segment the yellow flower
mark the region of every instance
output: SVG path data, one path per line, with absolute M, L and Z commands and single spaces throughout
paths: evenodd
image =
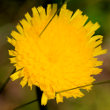
M 70 96 L 75 98 L 84 96 L 84 95 L 79 88 L 73 90 L 60 93 L 55 95 L 56 92 L 80 86 L 83 86 L 87 84 L 91 84 L 95 80 L 92 75 L 97 75 L 103 70 L 98 67 L 102 65 L 102 61 L 98 61 L 97 55 L 106 54 L 106 50 L 102 50 L 101 45 L 103 37 L 104 36 L 98 35 L 93 36 L 96 30 L 100 27 L 98 23 L 93 24 L 90 20 L 87 24 L 86 22 L 88 18 L 86 15 L 82 15 L 82 11 L 78 10 L 73 14 L 73 12 L 67 9 L 65 4 L 61 9 L 59 15 L 56 15 L 44 31 L 43 30 L 55 13 L 57 9 L 57 5 L 54 4 L 52 9 L 50 4 L 48 5 L 46 13 L 44 7 L 32 8 L 33 16 L 31 17 L 28 12 L 25 16 L 26 19 L 20 20 L 20 24 L 16 25 L 17 31 L 12 31 L 11 35 L 12 35 L 13 39 L 8 37 L 8 42 L 12 44 L 15 48 L 15 50 L 9 50 L 10 56 L 14 56 L 10 60 L 15 66 L 17 71 L 11 75 L 11 80 L 15 80 L 22 77 L 23 78 L 20 84 L 24 87 L 27 83 L 32 89 L 32 85 L 38 86 L 43 92 L 41 104 L 46 105 L 48 99 L 52 99 L 56 98 L 57 103 L 63 101 L 63 97 L 69 98 Z M 91 86 L 81 88 L 83 89 L 90 90 Z

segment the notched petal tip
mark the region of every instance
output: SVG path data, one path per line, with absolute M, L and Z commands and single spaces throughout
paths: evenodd
M 97 67 L 103 65 L 103 61 L 97 61 L 95 66 Z
M 17 53 L 13 50 L 8 50 L 10 56 L 15 56 L 15 53 Z
M 33 6 L 32 11 L 34 17 L 38 12 L 35 6 L 34 8 Z
M 79 9 L 78 8 L 74 14 L 73 13 L 72 19 L 76 17 L 77 16 L 82 14 L 82 11 Z
M 32 89 L 32 81 L 29 79 L 27 79 L 28 85 L 30 88 L 31 91 Z
M 14 81 L 19 78 L 20 72 L 21 71 L 17 71 L 9 77 L 12 79 L 10 80 Z
M 20 19 L 20 23 L 23 27 L 24 28 L 28 28 L 29 26 L 28 20 L 27 22 L 26 19 L 22 19 L 21 21 Z
M 23 88 L 27 83 L 27 78 L 23 78 L 20 83 L 20 84 L 22 87 Z
M 52 5 L 52 10 L 57 10 L 57 4 L 52 4 L 51 7 Z
M 23 29 L 21 25 L 18 23 L 16 27 L 16 28 L 21 35 L 23 33 Z
M 13 40 L 15 40 L 10 38 L 10 37 L 7 37 L 8 44 L 9 43 L 13 45 Z
M 107 49 L 102 50 L 101 46 L 100 46 L 96 48 L 93 54 L 94 57 L 105 54 L 107 53 Z
M 46 14 L 49 15 L 50 15 L 51 9 L 51 4 L 49 4 L 47 5 Z
M 63 10 L 67 9 L 67 5 L 68 4 L 64 3 L 61 9 L 65 9 Z
M 102 50 L 101 54 L 106 54 L 108 50 L 107 49 L 103 49 L 105 50 Z
M 30 22 L 32 18 L 28 12 L 25 14 L 26 21 L 27 20 L 29 22 Z
M 16 61 L 15 57 L 14 56 L 13 58 L 9 58 L 11 64 L 12 62 L 12 64 L 17 62 Z
M 98 22 L 97 22 L 94 24 L 93 25 L 91 28 L 91 30 L 96 31 L 99 27 L 100 29 L 100 26 Z
M 16 31 L 12 31 L 11 33 L 11 37 L 12 36 L 14 40 L 16 40 L 20 37 L 20 33 L 19 33 Z
M 56 94 L 56 99 L 57 103 L 62 102 L 63 102 L 63 98 L 60 94 Z
M 47 104 L 48 98 L 45 94 L 45 93 L 42 94 L 41 105 L 45 105 L 44 106 Z

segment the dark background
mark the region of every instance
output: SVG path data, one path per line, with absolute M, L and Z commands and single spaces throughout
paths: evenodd
M 31 8 L 34 6 L 38 6 L 42 5 L 44 8 L 49 3 L 56 3 L 60 6 L 64 1 L 65 0 L 0 0 L 0 86 L 2 85 L 9 76 L 12 70 L 13 70 L 13 66 L 9 63 L 8 57 L 8 51 L 9 45 L 7 42 L 7 36 L 9 36 L 11 32 L 15 27 L 18 22 L 23 18 L 25 13 L 28 12 L 31 14 Z M 78 9 L 82 10 L 84 14 L 88 15 L 90 20 L 94 23 L 97 21 L 101 26 L 101 27 L 97 32 L 96 30 L 96 34 L 100 34 L 104 36 L 103 48 L 107 48 L 108 49 L 108 53 L 107 54 L 100 57 L 100 58 L 104 60 L 104 65 L 102 66 L 103 70 L 102 74 L 96 77 L 97 81 L 102 81 L 110 79 L 110 50 L 109 52 L 110 46 L 110 0 L 68 0 L 68 9 L 72 10 L 74 12 Z M 51 110 L 110 110 L 110 83 L 106 85 L 94 86 L 92 90 L 88 93 L 89 92 L 85 92 L 86 95 L 82 98 L 78 99 L 69 98 L 71 99 L 64 99 L 64 103 L 62 103 L 56 104 L 54 100 L 49 101 L 48 104 L 48 109 Z M 0 94 L 0 110 L 11 110 L 17 105 L 25 103 L 37 98 L 34 86 L 32 92 L 27 86 L 22 89 L 19 83 L 19 79 L 18 81 L 12 82 L 10 81 L 3 92 L 3 93 Z M 38 110 L 38 102 L 36 102 L 23 108 L 18 110 Z

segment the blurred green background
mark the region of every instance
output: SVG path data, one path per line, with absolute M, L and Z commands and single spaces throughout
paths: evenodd
M 13 69 L 13 67 L 9 62 L 8 57 L 8 50 L 10 46 L 7 42 L 7 36 L 9 36 L 12 30 L 15 29 L 16 24 L 23 18 L 25 13 L 28 12 L 31 14 L 31 9 L 34 5 L 35 6 L 37 7 L 41 5 L 45 8 L 48 3 L 56 3 L 60 5 L 65 1 L 63 0 L 0 0 L 0 86 L 2 85 L 9 76 Z M 89 20 L 90 20 L 95 23 L 97 20 L 101 26 L 101 27 L 96 33 L 96 34 L 100 34 L 104 36 L 104 40 L 103 47 L 108 49 L 108 53 L 105 55 L 99 57 L 104 60 L 104 65 L 102 66 L 103 70 L 102 74 L 96 76 L 97 81 L 102 81 L 110 79 L 110 50 L 110 0 L 68 0 L 68 9 L 74 11 L 78 9 L 82 10 L 85 14 L 89 16 Z M 94 86 L 92 90 L 88 93 L 89 92 L 85 92 L 86 95 L 82 98 L 76 99 L 71 98 L 69 99 L 64 99 L 64 103 L 62 103 L 56 104 L 55 100 L 50 100 L 48 103 L 48 110 L 110 110 L 110 84 L 105 84 L 107 85 Z M 14 107 L 25 103 L 37 98 L 34 86 L 32 91 L 27 87 L 26 87 L 22 89 L 20 85 L 19 84 L 19 80 L 18 80 L 14 82 L 10 81 L 7 85 L 5 89 L 0 95 L 0 110 L 13 110 Z M 20 109 L 18 110 L 39 110 L 38 103 L 39 102 L 34 103 Z

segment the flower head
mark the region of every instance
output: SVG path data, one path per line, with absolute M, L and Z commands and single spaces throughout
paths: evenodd
M 11 75 L 11 80 L 15 80 L 22 77 L 21 84 L 23 88 L 27 83 L 32 89 L 32 85 L 38 86 L 43 92 L 41 104 L 44 105 L 46 104 L 48 99 L 52 99 L 56 98 L 57 103 L 63 101 L 63 97 L 69 98 L 70 97 L 75 97 L 73 98 L 81 97 L 84 95 L 79 88 L 73 90 L 60 93 L 55 95 L 56 92 L 80 86 L 83 86 L 87 84 L 91 84 L 94 80 L 93 75 L 99 74 L 102 70 L 98 66 L 102 65 L 102 61 L 98 61 L 97 55 L 106 54 L 106 50 L 102 50 L 101 45 L 103 37 L 104 36 L 98 35 L 93 36 L 96 30 L 100 27 L 98 23 L 93 24 L 90 20 L 87 24 L 86 22 L 88 18 L 86 15 L 82 15 L 82 11 L 78 10 L 74 13 L 66 8 L 66 4 L 62 7 L 60 13 L 54 17 L 48 26 L 42 34 L 41 33 L 52 17 L 57 9 L 57 5 L 53 5 L 53 9 L 49 4 L 46 13 L 44 7 L 32 8 L 33 16 L 31 17 L 28 12 L 25 16 L 26 19 L 20 20 L 20 24 L 16 25 L 17 31 L 12 31 L 11 35 L 12 35 L 13 39 L 8 37 L 8 42 L 12 44 L 15 48 L 15 50 L 9 50 L 10 56 L 14 56 L 10 60 L 15 66 L 17 71 Z M 90 90 L 91 86 L 81 88 L 83 89 Z

